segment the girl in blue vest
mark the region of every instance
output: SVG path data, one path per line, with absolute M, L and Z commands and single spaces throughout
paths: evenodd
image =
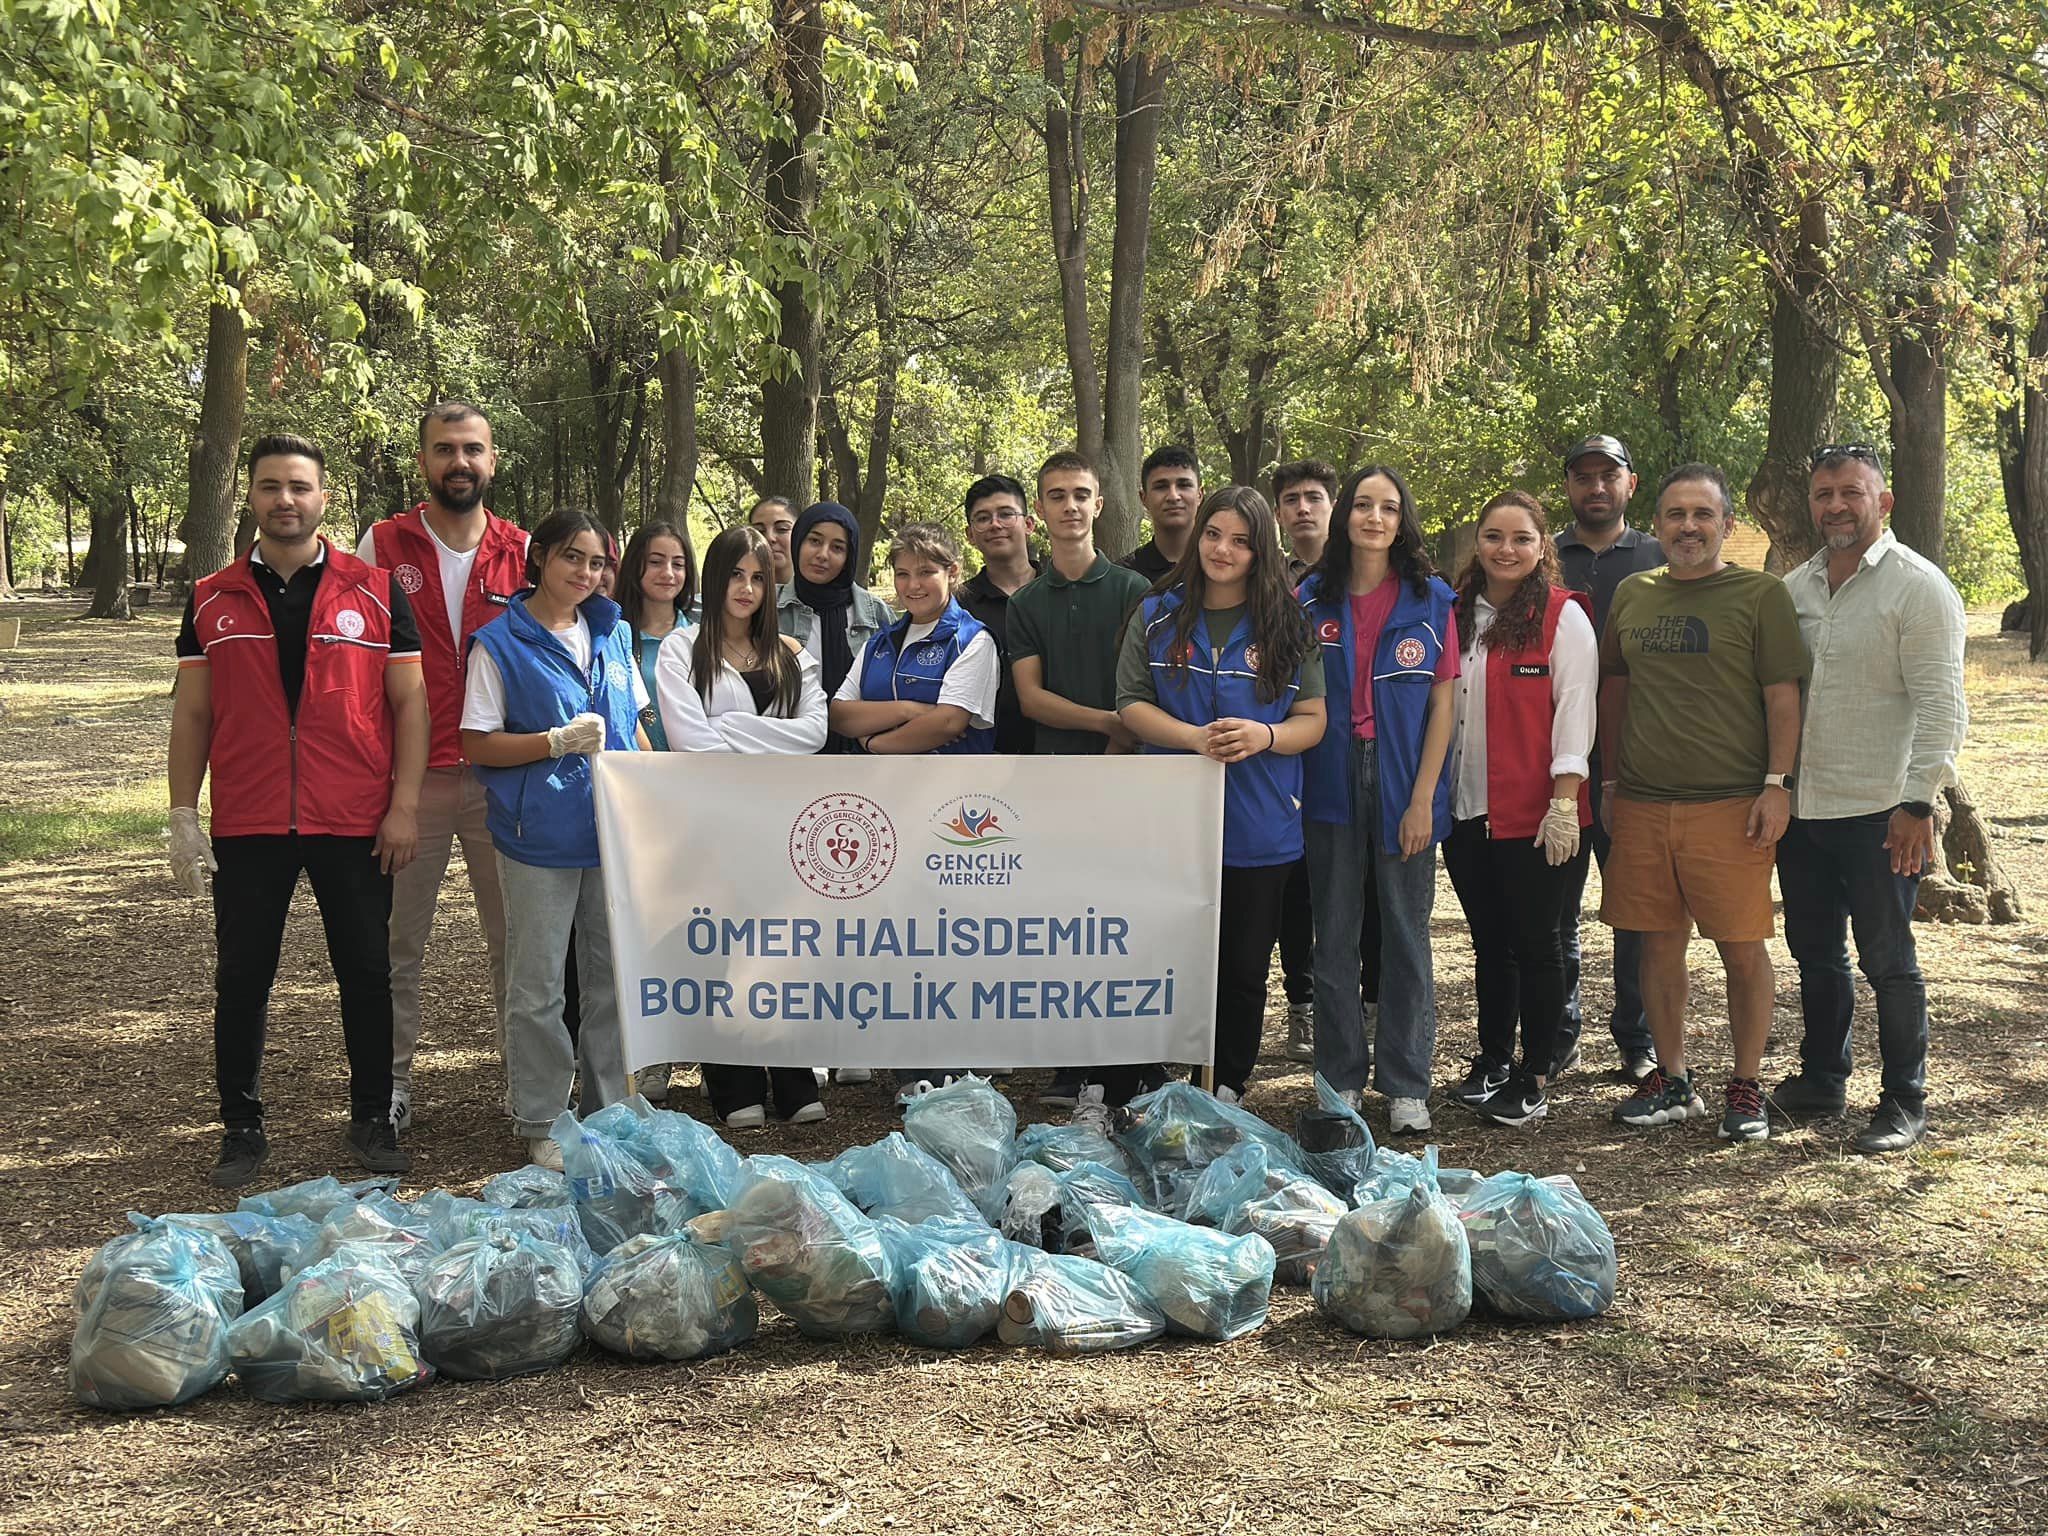
M 1355 1107 L 1377 1057 L 1376 1087 L 1390 1099 L 1390 1127 L 1397 1133 L 1426 1132 L 1436 1025 L 1429 924 L 1435 889 L 1435 848 L 1450 831 L 1450 780 L 1444 770 L 1455 719 L 1454 681 L 1458 673 L 1453 591 L 1434 574 L 1411 495 L 1396 471 L 1376 464 L 1352 474 L 1334 506 L 1324 557 L 1302 583 L 1299 596 L 1322 654 L 1332 707 L 1323 737 L 1305 759 L 1303 812 L 1315 926 L 1315 1062 L 1317 1069 Z M 1368 881 L 1376 893 L 1380 915 L 1381 983 L 1374 1042 L 1367 1039 L 1360 993 L 1359 932 Z
M 1556 1068 L 1567 999 L 1563 928 L 1566 911 L 1584 877 L 1591 844 L 1580 837 L 1591 818 L 1586 783 L 1594 734 L 1598 677 L 1597 645 L 1588 595 L 1565 588 L 1541 502 L 1513 489 L 1489 500 L 1478 517 L 1474 552 L 1458 584 L 1458 625 L 1465 645 L 1451 765 L 1453 828 L 1444 846 L 1446 865 L 1471 930 L 1476 976 L 1480 1051 L 1452 1096 L 1495 1123 L 1520 1126 L 1547 1114 L 1546 1082 Z M 1522 1047 L 1521 1066 L 1514 1067 L 1518 1020 Z
M 934 524 L 911 524 L 899 531 L 888 553 L 902 616 L 864 644 L 829 706 L 831 730 L 856 742 L 861 751 L 879 754 L 993 753 L 993 717 L 1000 678 L 998 652 L 992 634 L 958 604 L 953 595 L 959 576 L 959 556 L 951 536 Z
M 825 741 L 827 703 L 819 682 L 818 664 L 794 639 L 777 633 L 772 547 L 756 526 L 741 525 L 722 532 L 708 548 L 705 563 L 706 598 L 700 626 L 692 633 L 678 631 L 663 645 L 657 667 L 656 693 L 673 751 L 767 754 L 814 754 Z M 731 1129 L 753 1129 L 764 1124 L 771 1090 L 776 1111 L 788 1121 L 806 1123 L 826 1118 L 813 1068 L 705 1064 L 704 1080 L 714 1113 Z
M 1235 1103 L 1242 1099 L 1256 1061 L 1263 1026 L 1268 961 L 1279 930 L 1281 902 L 1293 866 L 1302 856 L 1302 754 L 1323 737 L 1323 663 L 1290 591 L 1271 509 L 1260 494 L 1247 486 L 1225 486 L 1203 500 L 1181 561 L 1127 626 L 1117 673 L 1118 710 L 1123 721 L 1150 751 L 1199 753 L 1226 764 L 1214 1049 L 1217 1097 Z
M 605 528 L 589 513 L 566 509 L 551 516 L 532 535 L 527 558 L 528 589 L 512 598 L 505 612 L 475 634 L 469 654 L 461 727 L 464 752 L 482 778 L 504 898 L 508 959 L 505 1048 L 511 1114 L 533 1161 L 559 1170 L 562 1157 L 548 1130 L 565 1108 L 581 1062 L 583 1115 L 625 1097 L 628 1089 L 599 858 L 589 755 L 600 750 L 648 750 L 639 718 L 649 699 L 619 607 L 597 590 L 609 557 Z M 574 1043 L 563 1020 L 565 959 L 573 925 L 581 987 L 581 1025 Z

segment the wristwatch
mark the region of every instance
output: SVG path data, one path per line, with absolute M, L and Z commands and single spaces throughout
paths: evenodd
M 1926 801 L 1901 802 L 1900 808 L 1917 819 L 1931 819 L 1934 813 L 1934 808 L 1932 804 Z
M 1790 774 L 1768 773 L 1764 776 L 1764 786 L 1779 788 L 1789 792 L 1793 789 L 1795 782 L 1794 776 Z

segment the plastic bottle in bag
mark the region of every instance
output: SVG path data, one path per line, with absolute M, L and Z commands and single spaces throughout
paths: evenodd
M 1404 1187 L 1389 1186 L 1386 1192 L 1345 1215 L 1336 1225 L 1311 1285 L 1318 1306 L 1355 1331 L 1371 1337 L 1401 1339 L 1450 1331 L 1464 1322 L 1471 1306 L 1472 1270 L 1466 1234 L 1455 1210 L 1435 1185 L 1437 1149 L 1426 1148 L 1416 1177 Z
M 1608 1225 L 1569 1178 L 1542 1179 L 1508 1170 L 1485 1179 L 1458 1207 L 1470 1245 L 1474 1286 L 1490 1307 L 1508 1317 L 1551 1321 L 1589 1318 L 1605 1311 L 1613 1303 L 1617 1274 L 1615 1242 Z
M 475 1238 L 522 1233 L 543 1242 L 557 1244 L 569 1250 L 586 1276 L 598 1259 L 582 1233 L 580 1219 L 573 1204 L 533 1205 L 513 1209 L 436 1190 L 412 1203 L 413 1213 L 427 1220 L 434 1247 L 441 1252 Z
M 1092 1260 L 1065 1254 L 1049 1254 L 1019 1247 L 997 1332 L 1004 1344 L 1045 1349 L 1057 1355 L 1082 1355 L 1133 1347 L 1159 1337 L 1166 1329 L 1166 1315 L 1128 1277 Z
M 1276 1262 L 1273 1248 L 1257 1235 L 1234 1236 L 1131 1207 L 1105 1204 L 1088 1207 L 1087 1216 L 1097 1260 L 1127 1276 L 1160 1308 L 1173 1331 L 1216 1340 L 1236 1339 L 1266 1322 Z
M 723 1353 L 752 1340 L 758 1328 L 758 1307 L 734 1253 L 724 1246 L 700 1242 L 688 1234 L 642 1235 L 627 1239 L 599 1261 L 585 1292 L 581 1314 L 582 1330 L 592 1341 L 613 1352 L 636 1360 L 693 1360 Z
M 619 1113 L 624 1106 L 609 1106 L 585 1123 L 566 1110 L 551 1127 L 551 1134 L 561 1149 L 572 1195 L 588 1244 L 601 1255 L 632 1235 L 674 1233 L 705 1208 L 655 1170 L 619 1132 L 633 1117 Z
M 227 1212 L 172 1213 L 152 1218 L 131 1210 L 127 1220 L 140 1232 L 170 1225 L 208 1233 L 223 1242 L 237 1263 L 242 1282 L 245 1307 L 253 1307 L 275 1291 L 282 1282 L 285 1270 L 317 1233 L 317 1225 L 301 1214 L 273 1217 L 240 1210 Z
M 930 1219 L 914 1224 L 877 1216 L 875 1224 L 890 1258 L 892 1295 L 898 1332 L 915 1343 L 938 1348 L 966 1348 L 996 1329 L 1010 1285 L 1015 1245 L 977 1218 L 971 1222 Z
M 572 1204 L 573 1199 L 567 1175 L 535 1164 L 529 1164 L 520 1168 L 495 1175 L 485 1182 L 480 1193 L 483 1202 L 511 1209 Z
M 228 1342 L 237 1375 L 250 1394 L 265 1401 L 379 1401 L 428 1381 L 433 1373 L 422 1357 L 418 1335 L 420 1308 L 410 1283 L 390 1259 L 388 1245 L 346 1242 L 329 1257 L 291 1276 L 279 1292 L 238 1320 L 230 1330 Z
M 908 1139 L 947 1166 L 987 1220 L 994 1220 L 1003 1181 L 1016 1161 L 1016 1114 L 1008 1099 L 982 1078 L 971 1074 L 909 1101 L 904 1110 L 904 1133 Z
M 503 1232 L 458 1243 L 436 1258 L 415 1289 L 421 1308 L 420 1336 L 424 1357 L 439 1373 L 457 1380 L 495 1380 L 543 1371 L 567 1360 L 581 1342 L 579 1316 L 583 1293 L 582 1269 L 571 1249 L 524 1234 Z
M 1036 1162 L 1021 1163 L 1011 1170 L 1001 1190 L 997 1224 L 1006 1238 L 1050 1252 L 1068 1251 L 1091 1242 L 1086 1220 L 1086 1209 L 1095 1204 L 1143 1205 L 1138 1188 L 1115 1170 L 1086 1160 L 1059 1174 Z
M 688 1229 L 701 1240 L 731 1245 L 749 1282 L 811 1337 L 836 1338 L 887 1331 L 894 1323 L 887 1258 L 872 1220 L 852 1205 L 828 1181 L 786 1156 L 761 1155 L 746 1158 L 729 1208 L 693 1219 Z
M 1128 1156 L 1107 1134 L 1086 1124 L 1057 1125 L 1038 1123 L 1026 1127 L 1018 1136 L 1015 1149 L 1018 1160 L 1037 1162 L 1055 1172 L 1067 1172 L 1083 1161 L 1098 1163 L 1128 1178 L 1134 1170 Z
M 243 1294 L 238 1266 L 224 1244 L 208 1232 L 167 1224 L 119 1236 L 98 1249 L 83 1270 L 73 1295 L 78 1318 L 69 1360 L 69 1386 L 81 1404 L 104 1409 L 133 1410 L 173 1405 L 201 1395 L 224 1379 L 232 1364 L 227 1342 L 232 1321 L 243 1312 Z
M 1323 1257 L 1336 1226 L 1350 1208 L 1330 1190 L 1310 1178 L 1288 1180 L 1281 1187 L 1236 1208 L 1222 1225 L 1224 1231 L 1254 1233 L 1266 1239 L 1276 1254 L 1275 1282 L 1286 1285 L 1308 1285 Z
M 426 1220 L 387 1195 L 375 1191 L 368 1198 L 335 1208 L 319 1227 L 311 1240 L 298 1249 L 286 1265 L 285 1276 L 313 1267 L 347 1247 L 378 1248 L 409 1284 L 418 1282 L 439 1250 Z

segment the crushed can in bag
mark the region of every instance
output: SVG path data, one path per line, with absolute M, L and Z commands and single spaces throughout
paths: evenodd
M 633 1360 L 692 1361 L 720 1354 L 753 1340 L 759 1326 L 758 1306 L 732 1250 L 684 1234 L 629 1237 L 600 1260 L 584 1293 L 580 1323 L 586 1336 L 604 1348 Z

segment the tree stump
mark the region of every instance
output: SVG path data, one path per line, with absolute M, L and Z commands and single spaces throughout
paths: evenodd
M 1959 783 L 1947 789 L 1935 803 L 1935 831 L 1933 861 L 1920 882 L 1915 916 L 1917 920 L 1974 923 L 2011 923 L 2024 916 L 2019 893 L 1998 862 L 1991 845 L 1988 827 L 1965 787 Z

